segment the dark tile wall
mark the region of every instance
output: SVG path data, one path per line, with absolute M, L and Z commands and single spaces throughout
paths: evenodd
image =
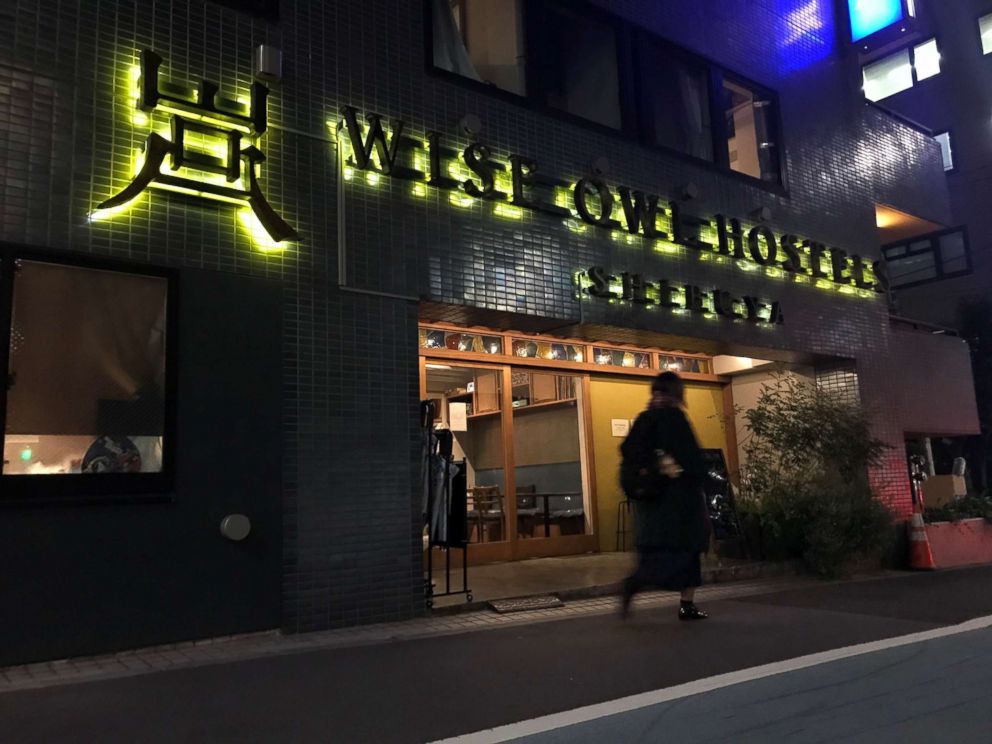
M 992 56 L 982 54 L 978 18 L 992 12 L 991 0 L 962 0 L 955 2 L 921 4 L 921 22 L 919 32 L 907 45 L 936 37 L 941 57 L 941 73 L 908 90 L 878 102 L 936 132 L 950 131 L 956 169 L 945 177 L 951 200 L 951 221 L 939 221 L 952 226 L 965 225 L 968 229 L 974 271 L 973 275 L 901 290 L 896 293 L 896 310 L 900 315 L 952 327 L 958 324 L 958 304 L 964 299 L 982 299 L 988 296 L 992 274 L 992 212 L 988 208 L 992 193 L 988 173 L 992 163 L 992 147 L 989 135 L 989 113 L 992 109 Z M 860 71 L 856 66 L 851 75 L 852 87 L 861 83 Z
M 933 219 L 947 219 L 938 151 L 916 131 L 867 111 L 836 60 L 839 36 L 829 3 L 745 0 L 668 3 L 628 0 L 599 3 L 780 92 L 789 193 L 781 196 L 731 176 L 509 103 L 424 72 L 423 3 L 387 0 L 283 1 L 279 25 L 269 24 L 201 0 L 90 3 L 82 0 L 24 0 L 0 11 L 0 239 L 194 269 L 213 269 L 278 279 L 285 286 L 284 381 L 285 629 L 300 630 L 411 616 L 421 610 L 416 482 L 416 304 L 408 296 L 561 320 L 628 326 L 719 341 L 727 348 L 746 346 L 854 358 L 864 400 L 875 407 L 879 435 L 896 445 L 903 435 L 892 407 L 886 303 L 778 281 L 699 259 L 696 255 L 655 253 L 640 238 L 620 242 L 591 229 L 574 233 L 554 219 L 528 214 L 518 221 L 495 216 L 489 203 L 456 208 L 445 191 L 414 197 L 408 183 L 381 178 L 374 187 L 359 175 L 338 193 L 332 131 L 327 125 L 343 104 L 404 119 L 415 134 L 432 128 L 455 136 L 459 119 L 471 111 L 484 121 L 482 137 L 501 159 L 513 151 L 535 156 L 546 171 L 577 179 L 599 155 L 610 159 L 610 180 L 669 196 L 691 181 L 701 190 L 690 210 L 709 216 L 721 211 L 743 217 L 761 205 L 773 210 L 772 225 L 870 256 L 877 255 L 873 205 L 876 195 L 921 209 Z M 149 131 L 131 120 L 127 72 L 140 48 L 152 47 L 165 57 L 164 75 L 181 80 L 215 79 L 226 92 L 244 94 L 251 80 L 251 50 L 263 40 L 284 50 L 284 80 L 273 87 L 261 183 L 272 205 L 302 234 L 302 241 L 281 254 L 263 253 L 240 225 L 234 211 L 153 193 L 109 222 L 88 222 L 93 206 L 125 185 L 129 159 Z M 765 329 L 575 300 L 571 273 L 592 263 L 779 297 L 788 316 L 785 327 Z M 904 511 L 909 485 L 898 457 L 887 470 L 885 498 Z M 338 290 L 337 252 L 339 228 L 346 236 L 348 283 L 373 295 Z M 343 225 L 336 218 L 340 198 L 345 198 Z

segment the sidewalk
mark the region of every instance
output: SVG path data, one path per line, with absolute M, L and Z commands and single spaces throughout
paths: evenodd
M 488 611 L 433 616 L 401 622 L 353 627 L 337 630 L 296 635 L 283 635 L 277 631 L 158 646 L 111 654 L 0 668 L 0 693 L 148 674 L 158 672 L 313 651 L 356 647 L 428 638 L 616 613 L 617 598 L 607 595 L 570 601 L 561 608 L 520 612 L 502 615 Z M 811 579 L 783 578 L 705 587 L 700 590 L 700 601 L 717 601 L 818 584 Z M 677 605 L 678 595 L 665 592 L 652 592 L 638 597 L 638 605 L 646 608 Z
M 0 739 L 6 744 L 174 744 L 178 742 L 249 744 L 421 744 L 474 732 L 819 653 L 930 631 L 992 614 L 992 567 L 921 574 L 892 574 L 846 582 L 788 579 L 702 587 L 697 601 L 712 615 L 703 623 L 678 622 L 675 594 L 639 595 L 630 621 L 617 618 L 615 597 L 570 601 L 564 608 L 509 615 L 473 613 L 303 636 L 263 635 L 4 671 L 5 691 L 0 696 Z M 888 670 L 892 692 L 898 694 L 899 668 Z
M 489 600 L 554 593 L 564 599 L 581 599 L 618 593 L 621 580 L 633 570 L 637 555 L 632 552 L 610 552 L 582 555 L 534 559 L 470 567 L 468 581 L 474 601 L 467 602 L 464 594 L 435 598 L 434 609 L 452 612 L 485 609 Z M 709 553 L 703 557 L 703 584 L 794 576 L 798 571 L 793 565 L 766 563 L 719 557 Z M 451 569 L 450 586 L 452 590 L 460 590 L 462 586 L 461 567 Z M 443 592 L 446 586 L 444 571 L 434 568 L 435 591 Z

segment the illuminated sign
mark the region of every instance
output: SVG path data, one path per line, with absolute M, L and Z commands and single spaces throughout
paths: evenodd
M 866 38 L 905 19 L 907 15 L 903 0 L 847 0 L 852 34 L 852 41 L 856 42 Z
M 526 210 L 561 219 L 570 229 L 580 232 L 596 227 L 631 243 L 642 241 L 662 253 L 686 249 L 697 253 L 702 260 L 733 264 L 770 276 L 862 297 L 872 297 L 889 289 L 882 264 L 794 234 L 781 234 L 764 224 L 746 225 L 739 219 L 719 214 L 710 219 L 688 214 L 682 203 L 626 187 L 610 185 L 602 176 L 593 175 L 570 182 L 542 173 L 534 159 L 511 153 L 502 163 L 488 146 L 476 140 L 460 150 L 448 146 L 442 133 L 428 132 L 422 139 L 408 135 L 404 121 L 392 120 L 387 131 L 381 116 L 368 113 L 362 123 L 356 110 L 349 106 L 342 110 L 342 120 L 328 123 L 337 134 L 345 180 L 354 180 L 357 171 L 364 171 L 368 184 L 377 185 L 382 175 L 414 181 L 413 194 L 426 197 L 428 186 L 449 191 L 452 205 L 468 208 L 478 201 L 492 202 L 495 215 L 511 219 L 522 219 Z
M 632 303 L 649 307 L 657 307 L 680 313 L 691 313 L 706 317 L 745 321 L 756 324 L 777 325 L 784 323 L 784 316 L 779 302 L 748 295 L 736 296 L 729 292 L 718 288 L 706 289 L 690 284 L 674 284 L 664 279 L 654 281 L 646 280 L 642 275 L 626 272 L 614 275 L 602 267 L 595 266 L 576 274 L 575 281 L 581 296 Z
M 170 128 L 163 133 L 151 131 L 137 159 L 131 181 L 119 192 L 99 204 L 90 219 L 100 219 L 126 207 L 148 188 L 161 189 L 250 209 L 269 239 L 275 243 L 298 239 L 297 233 L 269 206 L 258 181 L 258 170 L 265 157 L 255 144 L 267 127 L 266 104 L 269 89 L 260 82 L 253 83 L 249 100 L 242 102 L 222 99 L 217 84 L 204 80 L 194 89 L 159 80 L 160 56 L 146 49 L 141 54 L 135 82 L 137 86 L 136 106 L 149 124 L 148 115 L 157 111 L 171 115 Z

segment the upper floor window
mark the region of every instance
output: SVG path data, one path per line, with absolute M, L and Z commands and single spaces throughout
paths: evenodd
M 645 135 L 649 143 L 669 147 L 699 158 L 712 161 L 714 157 L 714 140 L 710 109 L 710 73 L 705 64 L 653 39 L 647 39 L 638 46 L 638 68 Z M 657 70 L 665 70 L 666 74 L 658 75 Z
M 944 132 L 934 136 L 941 148 L 944 170 L 949 172 L 955 168 L 954 158 L 950 134 L 950 132 Z
M 904 242 L 885 246 L 883 250 L 891 283 L 894 288 L 912 286 L 968 274 L 971 270 L 970 254 L 966 235 L 963 229 L 955 229 L 914 238 Z
M 774 133 L 773 100 L 748 86 L 725 79 L 722 84 L 723 89 L 726 145 L 730 169 L 766 181 L 778 179 L 779 172 L 777 150 Z
M 932 39 L 914 47 L 914 67 L 917 80 L 921 81 L 937 75 L 941 72 L 941 60 L 937 44 L 936 39 Z
M 539 63 L 531 68 L 531 76 L 540 90 L 536 91 L 548 105 L 588 120 L 616 129 L 621 129 L 620 86 L 618 68 L 618 42 L 616 28 L 555 2 L 547 2 L 542 9 L 544 16 L 533 25 L 540 39 L 535 50 Z
M 279 8 L 279 4 L 278 0 L 215 0 L 213 1 L 233 8 L 242 12 L 274 21 L 278 20 Z
M 533 104 L 638 137 L 644 144 L 662 146 L 772 184 L 781 182 L 777 102 L 773 93 L 733 76 L 704 59 L 600 10 L 557 0 L 430 0 L 433 67 L 519 96 Z
M 520 0 L 432 0 L 433 47 L 434 63 L 438 67 L 519 95 L 524 95 L 526 90 L 522 24 Z
M 983 54 L 987 54 L 992 53 L 992 13 L 979 18 L 979 23 L 982 47 Z
M 911 88 L 917 83 L 940 73 L 941 69 L 940 55 L 935 38 L 911 48 L 903 49 L 879 60 L 863 66 L 864 90 L 867 100 L 877 101 Z

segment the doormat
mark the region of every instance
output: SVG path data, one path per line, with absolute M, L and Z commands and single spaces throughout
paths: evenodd
M 533 610 L 565 607 L 564 602 L 556 595 L 537 595 L 532 596 L 494 600 L 489 602 L 490 607 L 496 612 L 501 614 Z

